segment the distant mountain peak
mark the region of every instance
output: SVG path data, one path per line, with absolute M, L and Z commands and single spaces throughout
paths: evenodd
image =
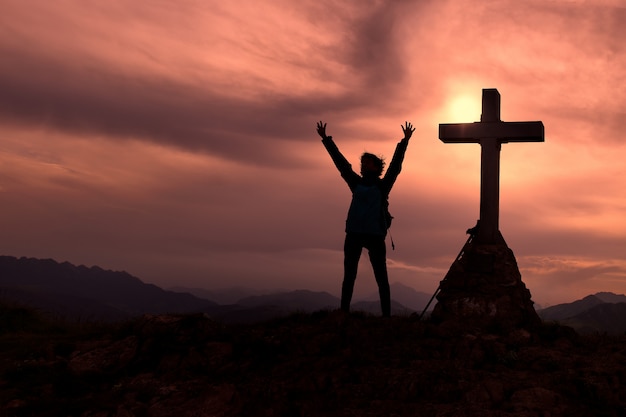
M 621 294 L 617 294 L 610 292 L 598 292 L 598 293 L 586 296 L 571 303 L 566 303 L 557 305 L 538 311 L 539 316 L 544 320 L 551 321 L 556 321 L 574 328 L 581 332 L 604 331 L 615 333 L 623 332 L 626 328 L 626 296 Z
M 56 314 L 70 318 L 107 320 L 124 318 L 149 313 L 199 312 L 216 304 L 209 301 L 200 299 L 188 294 L 182 294 L 166 291 L 154 285 L 146 283 L 124 271 L 120 272 L 107 270 L 97 267 L 76 266 L 68 262 L 60 263 L 51 259 L 19 258 L 8 256 L 0 256 L 0 285 L 4 298 L 11 299 Z
M 626 295 L 620 294 L 616 294 L 612 292 L 599 292 L 593 295 L 605 303 L 611 303 L 613 304 L 618 303 L 622 303 L 626 302 Z

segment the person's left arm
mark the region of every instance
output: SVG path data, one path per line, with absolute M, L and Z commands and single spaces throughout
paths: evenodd
M 353 170 L 351 165 L 341 152 L 339 150 L 337 146 L 334 142 L 331 136 L 326 136 L 326 123 L 320 122 L 317 123 L 317 132 L 322 138 L 322 142 L 331 157 L 332 160 L 339 171 L 342 177 L 346 182 L 351 190 L 355 188 L 361 177 Z

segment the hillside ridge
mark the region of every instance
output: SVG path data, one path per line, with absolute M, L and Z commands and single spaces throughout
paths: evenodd
M 299 314 L 248 325 L 225 325 L 201 315 L 148 315 L 118 324 L 94 327 L 71 327 L 47 322 L 28 310 L 0 306 L 0 316 L 13 325 L 0 333 L 0 415 L 55 417 L 60 415 L 150 417 L 172 416 L 185 417 L 204 415 L 228 417 L 295 416 L 322 417 L 428 415 L 444 417 L 536 417 L 548 415 L 555 417 L 622 416 L 626 406 L 626 372 L 620 371 L 626 362 L 625 337 L 584 337 L 563 326 L 545 325 L 532 332 L 520 330 L 504 334 L 468 332 L 462 324 L 437 325 L 409 317 L 384 318 L 333 311 Z

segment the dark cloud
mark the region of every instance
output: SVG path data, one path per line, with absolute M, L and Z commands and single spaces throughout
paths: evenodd
M 230 159 L 273 165 L 287 165 L 291 163 L 281 151 L 280 142 L 287 140 L 292 141 L 315 136 L 314 126 L 317 115 L 329 112 L 342 112 L 341 107 L 352 106 L 348 99 L 331 99 L 325 96 L 300 98 L 277 95 L 246 98 L 229 96 L 213 92 L 195 85 L 139 74 L 120 74 L 109 68 L 96 66 L 86 67 L 82 62 L 66 62 L 50 57 L 30 55 L 25 51 L 4 51 L 6 58 L 0 66 L 0 118 L 7 122 L 30 126 L 40 126 L 80 134 L 94 134 L 120 139 L 130 138 L 151 141 L 190 150 L 199 150 Z
M 405 51 L 395 24 L 408 2 L 382 3 L 373 8 L 363 8 L 355 2 L 344 10 L 341 18 L 345 19 L 339 43 L 325 50 L 311 51 L 320 55 L 294 64 L 294 70 L 315 63 L 308 71 L 323 73 L 327 60 L 344 64 L 353 76 L 342 80 L 346 93 L 320 92 L 313 96 L 303 96 L 297 92 L 255 91 L 220 92 L 195 80 L 160 76 L 155 73 L 146 73 L 120 62 L 113 64 L 97 58 L 78 54 L 61 56 L 47 50 L 42 38 L 28 48 L 5 42 L 0 46 L 3 60 L 0 64 L 0 118 L 7 122 L 30 126 L 36 125 L 81 134 L 93 134 L 120 139 L 139 139 L 259 164 L 289 165 L 290 161 L 281 151 L 281 142 L 308 139 L 316 120 L 330 114 L 339 119 L 347 118 L 356 113 L 364 115 L 406 107 L 406 103 L 398 102 L 397 96 L 406 77 Z M 67 38 L 70 44 L 77 40 Z
M 239 97 L 223 95 L 190 83 L 129 72 L 123 73 L 94 63 L 74 62 L 44 55 L 30 55 L 30 51 L 5 50 L 1 51 L 6 58 L 0 66 L 0 118 L 6 122 L 29 126 L 39 126 L 79 134 L 100 135 L 115 139 L 140 139 L 195 151 L 202 151 L 229 159 L 260 164 L 289 166 L 292 162 L 281 149 L 282 141 L 296 141 L 315 137 L 315 121 L 329 113 L 340 119 L 343 113 L 354 112 L 357 108 L 372 105 L 357 91 L 369 91 L 364 87 L 340 97 L 322 94 L 316 97 L 303 97 L 283 95 Z M 391 59 L 394 72 L 400 72 L 398 64 Z

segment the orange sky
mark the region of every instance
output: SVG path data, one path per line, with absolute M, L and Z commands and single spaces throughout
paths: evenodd
M 546 143 L 510 143 L 502 146 L 500 229 L 517 258 L 522 277 L 539 305 L 569 302 L 600 290 L 626 293 L 626 181 L 624 134 L 626 130 L 626 8 L 618 1 L 400 1 L 218 1 L 164 0 L 160 2 L 3 0 L 0 21 L 0 194 L 0 254 L 44 258 L 125 271 L 155 285 L 214 288 L 238 285 L 269 289 L 310 289 L 339 293 L 342 270 L 343 223 L 351 195 L 316 136 L 315 122 L 323 119 L 346 157 L 356 165 L 363 150 L 391 157 L 406 119 L 416 127 L 401 174 L 390 197 L 396 251 L 389 251 L 390 279 L 432 294 L 478 218 L 480 147 L 474 144 L 447 145 L 438 140 L 438 124 L 479 121 L 482 88 L 496 88 L 501 92 L 503 121 L 542 120 L 546 131 Z M 369 293 L 376 287 L 368 264 L 362 261 L 356 292 Z

